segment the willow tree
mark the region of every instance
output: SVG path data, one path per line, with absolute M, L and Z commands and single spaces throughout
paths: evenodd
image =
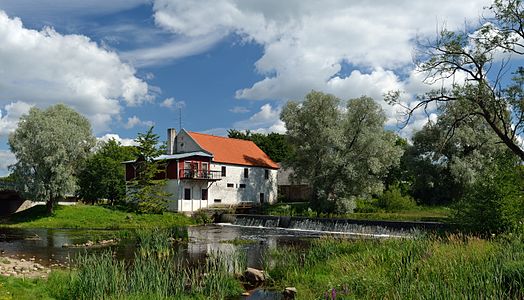
M 317 92 L 310 92 L 302 103 L 290 102 L 283 109 L 281 119 L 286 123 L 287 133 L 290 142 L 293 148 L 292 154 L 286 163 L 293 168 L 295 178 L 307 180 L 312 186 L 314 193 L 311 206 L 319 212 L 332 212 L 343 213 L 351 211 L 351 198 L 381 193 L 383 189 L 383 179 L 391 166 L 398 164 L 402 152 L 402 148 L 396 145 L 396 135 L 384 129 L 386 118 L 382 109 L 373 99 L 366 97 L 349 100 L 344 108 L 340 100 L 334 96 Z
M 10 168 L 13 172 L 18 187 L 29 199 L 46 202 L 48 212 L 52 213 L 54 205 L 57 201 L 75 193 L 77 186 L 75 176 L 90 150 L 94 146 L 95 142 L 89 121 L 84 117 L 72 109 L 62 104 L 58 104 L 43 110 L 35 107 L 31 108 L 28 114 L 21 117 L 17 128 L 9 137 L 9 145 L 17 160 Z
M 417 69 L 426 75 L 425 82 L 429 84 L 441 83 L 441 80 L 451 80 L 460 77 L 449 87 L 441 87 L 419 96 L 417 104 L 411 107 L 406 107 L 406 124 L 416 110 L 425 110 L 437 107 L 441 108 L 453 103 L 459 103 L 460 106 L 469 108 L 456 116 L 451 125 L 454 130 L 471 117 L 480 117 L 483 121 L 504 145 L 522 160 L 524 160 L 524 150 L 518 139 L 524 134 L 524 68 L 520 65 L 524 49 L 524 5 L 521 0 L 495 0 L 492 6 L 488 8 L 491 17 L 484 19 L 484 24 L 461 31 L 442 30 L 435 40 L 418 44 L 416 55 Z M 399 91 L 387 95 L 386 100 L 398 104 L 402 104 Z M 450 130 L 449 138 L 456 131 Z

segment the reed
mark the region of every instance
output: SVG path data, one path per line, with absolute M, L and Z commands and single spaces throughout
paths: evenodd
M 51 277 L 48 284 L 58 292 L 52 294 L 58 299 L 178 299 L 182 298 L 220 299 L 238 295 L 244 290 L 235 275 L 245 268 L 244 257 L 238 254 L 229 254 L 213 253 L 200 264 L 194 266 L 176 257 L 173 248 L 173 234 L 178 234 L 172 230 L 164 230 L 156 229 L 147 231 L 137 231 L 137 239 L 138 245 L 133 261 L 126 265 L 123 261 L 114 259 L 110 251 L 99 254 L 85 254 L 78 257 L 75 262 L 75 268 L 68 273 L 60 275 L 60 280 L 56 280 Z
M 277 287 L 294 286 L 298 287 L 300 298 L 306 299 L 332 298 L 332 293 L 336 293 L 337 299 L 522 299 L 524 295 L 524 247 L 521 239 L 503 240 L 486 240 L 470 236 L 450 235 L 443 237 L 422 237 L 413 239 L 391 240 L 344 240 L 329 238 L 314 241 L 309 249 L 279 249 L 271 253 L 268 259 L 272 262 L 268 264 L 271 275 Z

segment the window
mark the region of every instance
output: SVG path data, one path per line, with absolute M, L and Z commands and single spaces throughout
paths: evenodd
M 190 200 L 191 198 L 191 189 L 189 188 L 185 188 L 184 191 L 184 200 Z
M 227 167 L 223 166 L 221 168 L 221 175 L 222 177 L 226 177 L 226 168 Z
M 249 172 L 248 168 L 244 168 L 244 178 L 248 178 L 248 172 Z
M 264 170 L 264 177 L 265 179 L 269 179 L 269 170 Z
M 259 197 L 261 205 L 262 203 L 263 205 L 265 198 L 265 197 L 264 193 L 260 193 L 260 197 Z
M 214 199 L 214 203 L 221 203 L 221 199 Z
M 208 200 L 208 189 L 202 189 L 201 194 L 201 199 L 204 200 Z
M 244 188 L 247 186 L 244 184 L 239 184 L 239 188 Z
M 232 183 L 227 183 L 227 187 L 229 188 L 233 188 L 234 186 L 234 184 Z

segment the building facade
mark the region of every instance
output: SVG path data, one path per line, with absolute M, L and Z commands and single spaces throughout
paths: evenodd
M 168 209 L 172 211 L 187 212 L 192 212 L 202 208 L 217 206 L 257 205 L 264 203 L 274 203 L 277 198 L 277 173 L 279 166 L 273 161 L 251 141 L 228 138 L 186 131 L 182 129 L 177 135 L 174 129 L 168 129 L 168 153 L 156 159 L 166 161 L 165 179 L 167 179 L 166 190 L 171 194 Z M 136 170 L 134 162 L 126 162 L 126 180 L 132 180 L 136 175 Z

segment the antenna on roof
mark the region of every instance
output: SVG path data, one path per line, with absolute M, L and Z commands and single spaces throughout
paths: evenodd
M 179 132 L 181 131 L 182 127 L 182 109 L 183 108 L 179 107 Z

